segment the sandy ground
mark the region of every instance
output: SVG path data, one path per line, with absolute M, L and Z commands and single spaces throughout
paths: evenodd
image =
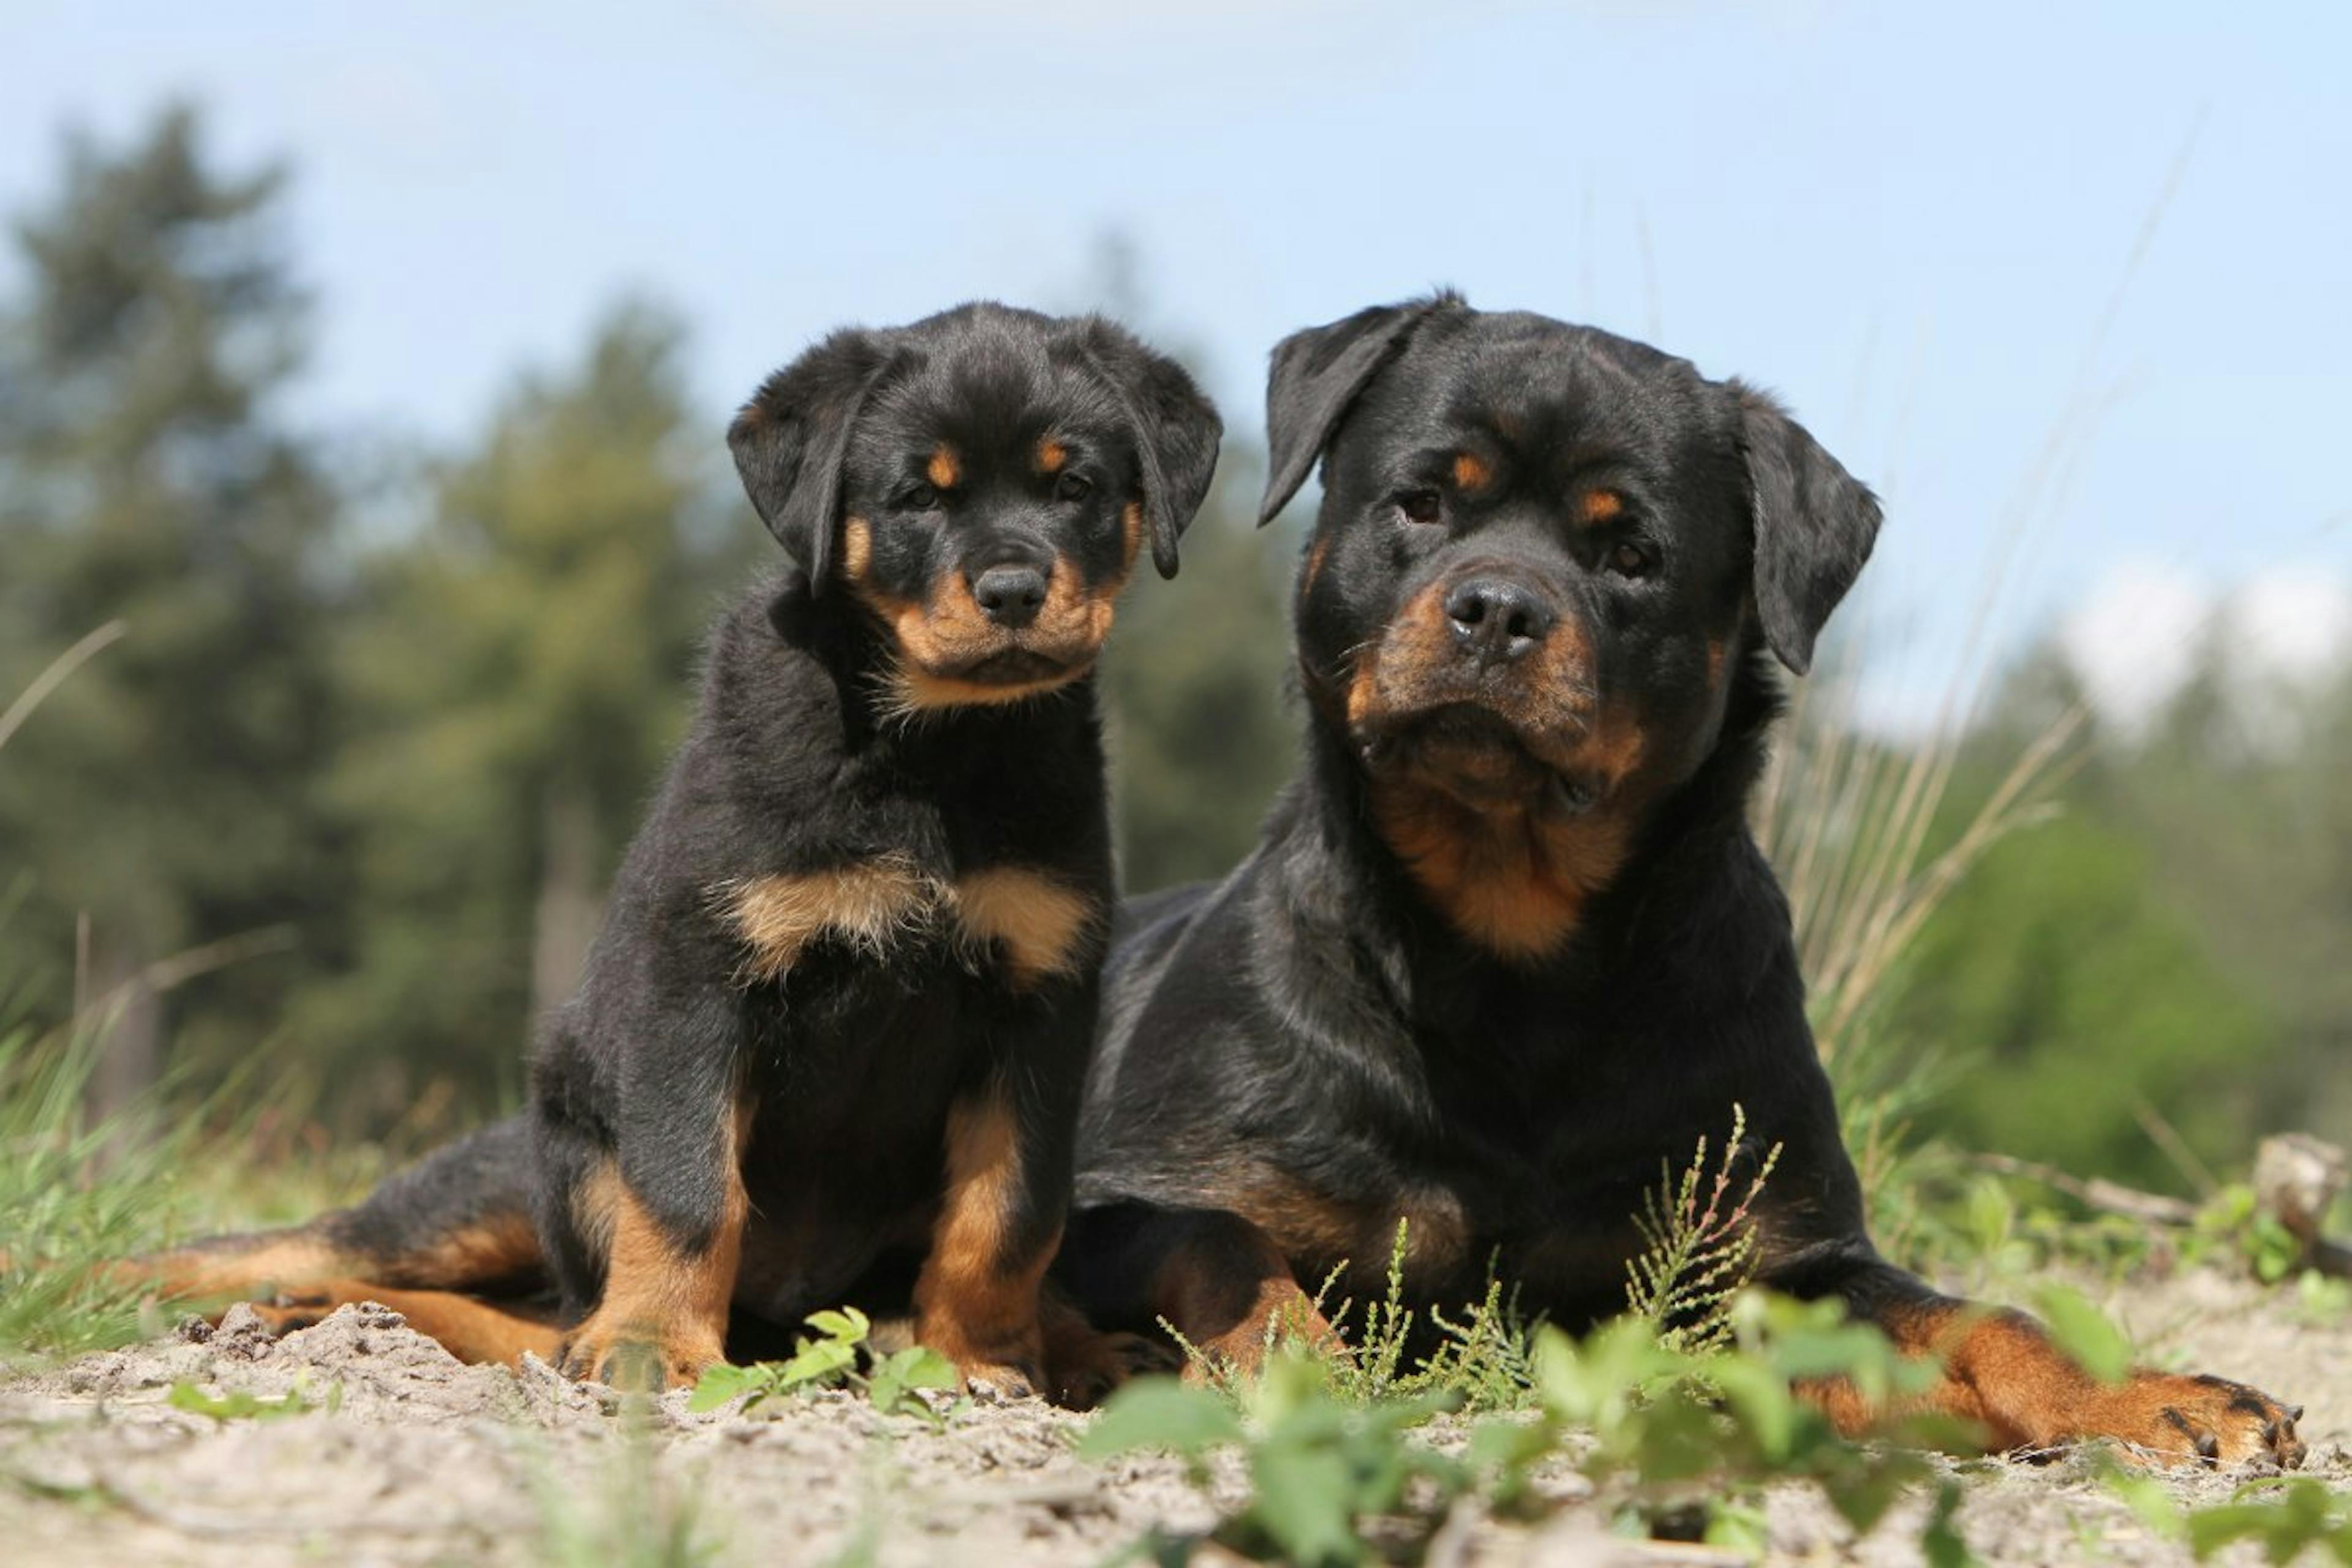
M 612 1394 L 569 1384 L 548 1371 L 463 1367 L 382 1310 L 349 1309 L 278 1342 L 237 1312 L 215 1333 L 163 1340 L 0 1384 L 0 1560 L 28 1563 L 365 1564 L 608 1563 L 681 1518 L 715 1563 L 1102 1563 L 1151 1529 L 1202 1530 L 1213 1511 L 1175 1461 L 1139 1457 L 1092 1468 L 1069 1451 L 1082 1420 L 1034 1405 L 960 1409 L 940 1431 L 835 1394 L 740 1414 L 689 1415 L 680 1393 L 625 1415 Z M 2352 1321 L 2307 1321 L 2292 1297 L 2202 1273 L 2118 1293 L 2110 1304 L 2156 1361 L 2222 1372 L 2305 1403 L 2311 1472 L 2352 1489 Z M 2150 1532 L 2074 1461 L 2036 1466 L 1994 1461 L 1970 1465 L 1963 1528 L 1981 1558 L 2002 1564 L 2186 1563 L 2188 1553 Z M 1456 1563 L 1562 1564 L 1727 1561 L 1703 1549 L 1618 1543 L 1573 1502 L 1536 1530 L 1464 1521 L 1438 1553 Z M 1768 1501 L 1775 1560 L 1897 1563 L 1917 1561 L 1915 1533 L 1899 1519 L 1857 1543 L 1811 1495 L 1790 1489 Z M 181 1382 L 275 1398 L 300 1387 L 313 1408 L 297 1415 L 222 1421 L 173 1407 L 169 1394 Z M 2183 1498 L 2220 1501 L 2236 1479 L 2188 1475 L 2171 1482 Z

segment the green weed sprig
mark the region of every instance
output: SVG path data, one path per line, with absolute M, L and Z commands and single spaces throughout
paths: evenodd
M 885 1354 L 870 1344 L 871 1321 L 855 1307 L 814 1313 L 805 1321 L 817 1333 L 798 1340 L 794 1353 L 783 1362 L 739 1366 L 721 1363 L 706 1369 L 688 1400 L 689 1410 L 708 1413 L 741 1395 L 747 1410 L 764 1400 L 804 1390 L 845 1386 L 863 1393 L 874 1407 L 887 1415 L 910 1415 L 938 1424 L 940 1415 L 917 1390 L 954 1390 L 961 1382 L 953 1364 L 938 1352 L 918 1344 Z

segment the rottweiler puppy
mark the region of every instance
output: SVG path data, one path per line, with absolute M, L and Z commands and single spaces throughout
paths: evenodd
M 1173 575 L 1179 536 L 1206 495 L 1222 433 L 1217 415 L 1183 370 L 1112 324 L 974 303 L 897 330 L 838 331 L 768 381 L 734 421 L 729 441 L 751 500 L 794 564 L 736 605 L 716 626 L 696 719 L 625 861 L 577 996 L 545 1021 L 534 1055 L 530 1111 L 450 1148 L 353 1209 L 299 1232 L 210 1244 L 161 1262 L 169 1284 L 216 1292 L 269 1280 L 290 1288 L 298 1321 L 347 1300 L 379 1299 L 478 1360 L 551 1353 L 572 1375 L 612 1381 L 638 1361 L 660 1382 L 687 1381 L 724 1354 L 730 1321 L 789 1326 L 825 1304 L 911 1305 L 917 1338 L 949 1355 L 974 1388 L 1014 1394 L 1044 1385 L 1040 1283 L 1062 1233 L 1112 894 L 1111 848 L 1093 669 L 1139 552 Z M 543 1309 L 511 1305 L 550 1286 Z
M 1877 501 L 1769 395 L 1635 342 L 1530 314 L 1480 312 L 1449 293 L 1298 332 L 1273 353 L 1269 520 L 1322 461 L 1324 500 L 1295 586 L 1297 669 L 1307 717 L 1303 773 L 1273 810 L 1256 850 L 1224 881 L 1133 900 L 1114 929 L 1100 1045 L 1080 1130 L 1079 1214 L 1059 1272 L 1100 1321 L 1169 1321 L 1193 1342 L 1250 1363 L 1276 1313 L 1323 1334 L 1304 1292 L 1346 1264 L 1341 1290 L 1361 1300 L 1378 1290 L 1400 1218 L 1407 1220 L 1406 1291 L 1424 1310 L 1476 1300 L 1493 1264 L 1527 1309 L 1574 1327 L 1620 1310 L 1643 1194 L 1743 1108 L 1762 1145 L 1783 1146 L 1758 1210 L 1762 1283 L 1805 1297 L 1840 1297 L 1904 1347 L 1945 1358 L 1935 1408 L 1974 1421 L 2001 1447 L 2108 1435 L 2182 1457 L 2299 1459 L 2294 1410 L 2236 1383 L 2150 1373 L 2103 1388 L 2056 1352 L 2032 1320 L 1947 1299 L 1877 1256 L 1809 1024 L 1787 902 L 1748 830 L 1746 809 L 1781 700 L 1773 663 L 1804 673 L 1824 622 L 1864 565 L 1881 519 Z M 1849 1389 L 1812 1391 L 1850 1428 L 1872 1417 Z

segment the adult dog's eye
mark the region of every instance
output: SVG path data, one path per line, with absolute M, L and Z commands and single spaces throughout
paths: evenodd
M 1609 554 L 1608 564 L 1613 572 L 1629 578 L 1640 578 L 1647 575 L 1655 569 L 1657 563 L 1655 555 L 1643 545 L 1630 541 L 1617 544 Z
M 899 510 L 912 511 L 930 510 L 940 503 L 940 493 L 937 487 L 925 483 L 911 487 L 899 495 L 897 503 Z
M 1093 486 L 1084 476 L 1071 472 L 1065 472 L 1057 478 L 1054 492 L 1057 500 L 1067 501 L 1082 500 L 1092 492 Z
M 1400 496 L 1397 503 L 1402 513 L 1409 521 L 1418 523 L 1435 523 L 1441 520 L 1443 508 L 1442 498 L 1438 491 L 1433 489 L 1409 491 Z

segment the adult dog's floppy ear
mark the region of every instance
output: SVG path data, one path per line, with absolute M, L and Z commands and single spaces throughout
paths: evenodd
M 730 425 L 728 440 L 745 489 L 766 526 L 807 574 L 812 594 L 822 593 L 827 584 L 840 504 L 842 468 L 859 406 L 888 355 L 882 335 L 856 328 L 834 332 L 766 381 Z
M 1728 384 L 1738 415 L 1738 439 L 1750 485 L 1754 542 L 1753 595 L 1767 642 L 1784 665 L 1800 675 L 1809 670 L 1818 633 L 1857 577 L 1870 553 L 1881 520 L 1881 505 L 1868 489 L 1850 475 L 1772 396 L 1735 381 Z
M 1267 395 L 1269 475 L 1258 518 L 1261 526 L 1272 520 L 1298 490 L 1335 433 L 1348 407 L 1425 317 L 1441 309 L 1462 307 L 1461 297 L 1446 291 L 1425 300 L 1366 309 L 1340 321 L 1291 334 L 1273 350 Z
M 1149 348 L 1124 329 L 1100 317 L 1090 317 L 1081 325 L 1080 346 L 1087 363 L 1116 399 L 1136 443 L 1149 534 L 1154 563 L 1162 578 L 1172 578 L 1178 571 L 1178 542 L 1204 500 L 1213 477 L 1222 434 L 1222 421 L 1215 408 L 1179 363 Z

